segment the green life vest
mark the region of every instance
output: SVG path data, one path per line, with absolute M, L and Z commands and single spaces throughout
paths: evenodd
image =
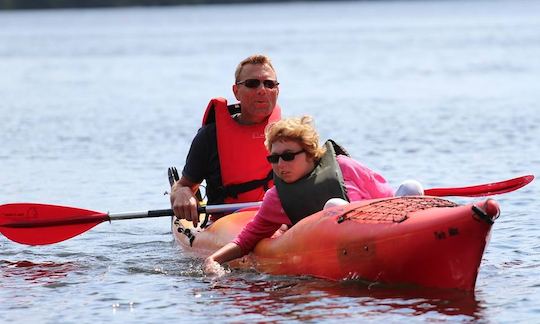
M 293 183 L 286 183 L 274 174 L 274 183 L 283 208 L 293 225 L 304 218 L 323 209 L 324 204 L 331 198 L 341 198 L 349 201 L 347 195 L 341 170 L 336 159 L 336 151 L 340 154 L 349 155 L 341 147 L 331 140 L 329 140 L 325 143 L 326 151 L 315 168 L 311 173 L 299 180 Z

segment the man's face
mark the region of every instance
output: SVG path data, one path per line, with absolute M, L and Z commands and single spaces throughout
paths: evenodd
M 267 86 L 271 86 L 272 82 L 262 82 L 266 80 L 276 81 L 276 74 L 268 64 L 246 64 L 242 69 L 238 81 L 241 82 L 248 80 L 259 80 L 260 84 L 256 87 L 252 88 L 254 81 L 246 83 L 238 84 L 233 85 L 233 92 L 236 98 L 240 102 L 242 112 L 240 120 L 244 123 L 250 124 L 263 122 L 272 112 L 276 104 L 280 86 L 276 85 L 272 88 Z

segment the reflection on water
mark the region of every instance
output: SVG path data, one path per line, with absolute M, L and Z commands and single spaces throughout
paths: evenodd
M 18 282 L 30 284 L 56 285 L 72 271 L 76 270 L 78 267 L 75 263 L 71 262 L 60 263 L 54 262 L 41 262 L 37 263 L 25 260 L 21 261 L 16 261 L 0 260 L 0 275 L 3 279 L 0 285 L 5 287 L 7 281 L 11 284 Z M 15 282 L 6 280 L 6 278 L 11 278 L 16 279 Z
M 483 318 L 483 310 L 474 293 L 444 289 L 430 289 L 415 287 L 388 287 L 356 281 L 332 282 L 310 278 L 297 278 L 273 276 L 265 276 L 256 274 L 236 276 L 233 272 L 233 275 L 211 280 L 208 291 L 199 291 L 200 294 L 222 303 L 231 304 L 231 309 L 241 310 L 241 314 L 236 313 L 235 316 L 255 316 L 264 315 L 267 320 L 293 320 L 308 321 L 318 319 L 349 319 L 357 317 L 361 313 L 364 320 L 370 317 L 377 318 L 394 315 L 409 317 L 423 315 L 423 319 L 430 318 L 441 320 L 443 318 L 466 320 L 478 320 Z

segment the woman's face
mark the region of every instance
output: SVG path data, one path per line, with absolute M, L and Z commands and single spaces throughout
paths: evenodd
M 315 165 L 313 158 L 308 157 L 299 143 L 295 141 L 277 141 L 272 144 L 270 155 L 281 155 L 285 153 L 299 153 L 295 155 L 291 161 L 285 161 L 283 157 L 279 157 L 276 163 L 272 163 L 272 168 L 275 174 L 285 182 L 287 183 L 291 183 L 295 182 L 311 172 L 314 169 Z

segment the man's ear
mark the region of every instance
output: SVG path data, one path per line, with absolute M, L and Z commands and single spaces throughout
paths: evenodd
M 233 86 L 232 84 L 232 90 L 235 97 L 238 101 L 240 101 L 237 94 L 238 92 L 238 85 L 234 84 Z

